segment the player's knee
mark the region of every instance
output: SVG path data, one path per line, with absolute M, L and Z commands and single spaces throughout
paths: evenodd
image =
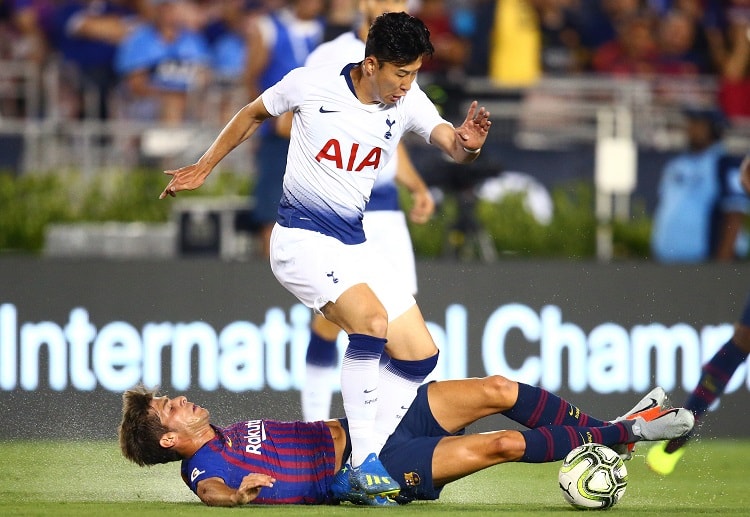
M 522 457 L 525 451 L 525 441 L 520 433 L 511 431 L 501 431 L 493 436 L 491 447 L 491 453 L 497 458 L 498 463 L 503 462 L 517 461 Z
M 502 409 L 507 409 L 513 406 L 517 393 L 518 388 L 516 383 L 501 375 L 493 375 L 483 379 L 483 385 L 484 391 L 488 399 L 494 405 Z
M 735 330 L 733 340 L 738 347 L 744 351 L 750 352 L 750 327 L 739 323 L 735 325 Z
M 373 336 L 381 336 L 383 337 L 387 335 L 388 325 L 388 319 L 387 314 L 383 311 L 375 311 L 365 317 L 364 322 L 365 327 L 362 332 Z

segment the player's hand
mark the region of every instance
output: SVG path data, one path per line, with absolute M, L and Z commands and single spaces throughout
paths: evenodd
M 177 192 L 187 190 L 193 190 L 201 186 L 210 172 L 205 170 L 197 163 L 174 170 L 168 170 L 163 173 L 172 176 L 167 186 L 158 198 L 163 200 L 167 195 L 175 197 Z
M 740 180 L 743 187 L 746 192 L 750 195 L 750 154 L 745 157 L 740 167 Z
M 413 205 L 409 213 L 409 217 L 412 222 L 419 224 L 423 224 L 429 221 L 433 214 L 435 209 L 435 202 L 429 190 L 425 189 L 411 193 L 412 195 Z
M 277 480 L 269 475 L 252 473 L 244 477 L 233 498 L 235 504 L 239 505 L 246 504 L 256 498 L 263 487 L 272 487 Z
M 483 106 L 477 109 L 478 105 L 477 101 L 473 101 L 468 110 L 467 116 L 462 125 L 455 129 L 463 147 L 467 149 L 480 149 L 484 144 L 492 122 L 489 119 L 490 114 Z

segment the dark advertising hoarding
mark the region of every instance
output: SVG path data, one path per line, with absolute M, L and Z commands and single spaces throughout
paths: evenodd
M 299 398 L 311 313 L 275 282 L 267 263 L 208 260 L 146 261 L 75 261 L 3 258 L 0 267 L 0 438 L 114 438 L 122 391 L 140 381 L 172 395 L 183 393 L 210 410 L 218 425 L 251 418 L 300 419 Z M 614 419 L 657 383 L 667 389 L 675 403 L 681 403 L 698 380 L 701 365 L 732 335 L 732 324 L 748 295 L 747 266 L 716 265 L 669 267 L 643 263 L 600 264 L 576 262 L 504 261 L 493 264 L 426 262 L 419 263 L 419 303 L 441 353 L 435 379 L 500 374 L 555 391 L 597 416 Z M 712 436 L 743 436 L 750 423 L 750 378 L 744 364 L 731 381 L 727 394 L 703 428 Z M 512 427 L 500 416 L 478 425 L 476 430 Z M 339 400 L 334 407 L 335 417 L 343 414 Z M 338 345 L 342 350 L 347 340 L 342 335 Z

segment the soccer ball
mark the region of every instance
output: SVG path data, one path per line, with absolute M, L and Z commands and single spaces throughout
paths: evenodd
M 609 447 L 594 443 L 587 443 L 572 450 L 564 459 L 559 471 L 558 477 L 560 489 L 565 500 L 576 508 L 583 509 L 606 509 L 615 505 L 624 494 L 628 479 L 627 469 L 619 455 Z

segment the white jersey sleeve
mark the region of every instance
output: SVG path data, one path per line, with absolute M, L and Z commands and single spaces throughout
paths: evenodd
M 402 100 L 405 114 L 405 132 L 413 132 L 419 134 L 427 143 L 431 143 L 430 138 L 431 134 L 435 127 L 441 124 L 447 124 L 453 127 L 452 124 L 441 117 L 436 107 L 415 81 L 412 85 L 412 87 L 408 94 L 404 96 Z
M 262 93 L 261 98 L 266 109 L 274 118 L 286 112 L 294 110 L 300 99 L 304 97 L 303 87 L 305 83 L 298 77 L 302 75 L 301 68 L 292 70 L 288 73 L 277 83 Z

